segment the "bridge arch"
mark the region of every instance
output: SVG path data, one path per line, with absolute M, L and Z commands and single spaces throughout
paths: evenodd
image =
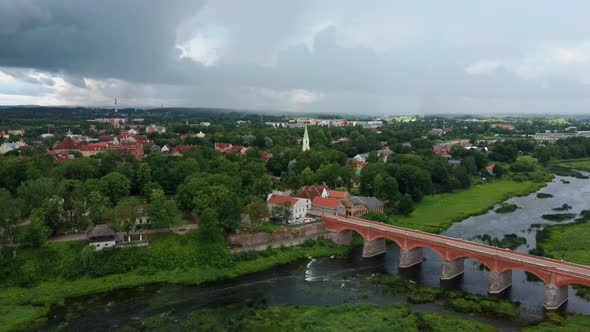
M 450 256 L 449 260 L 468 259 L 470 259 L 478 262 L 483 265 L 490 271 L 495 269 L 494 264 L 494 263 L 489 260 L 489 259 L 485 257 L 481 257 L 477 255 L 461 254 L 457 255 L 454 255 Z

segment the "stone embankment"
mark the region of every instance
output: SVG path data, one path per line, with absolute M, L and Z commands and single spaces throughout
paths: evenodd
M 310 239 L 325 238 L 331 238 L 331 232 L 327 230 L 323 222 L 318 222 L 305 225 L 293 226 L 272 232 L 241 233 L 229 235 L 227 239 L 230 249 L 232 253 L 252 250 L 257 251 L 265 250 L 269 247 L 274 248 L 285 246 L 287 247 L 301 244 Z

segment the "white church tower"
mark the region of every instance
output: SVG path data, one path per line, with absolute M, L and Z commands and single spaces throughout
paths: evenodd
M 310 145 L 308 132 L 307 127 L 306 125 L 305 128 L 302 144 L 302 151 L 305 151 L 310 150 Z

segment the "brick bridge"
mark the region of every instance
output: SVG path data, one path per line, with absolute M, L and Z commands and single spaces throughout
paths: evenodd
M 464 259 L 469 258 L 477 260 L 483 264 L 489 269 L 488 292 L 492 294 L 500 293 L 510 287 L 512 283 L 512 269 L 530 272 L 542 280 L 546 284 L 544 303 L 544 307 L 548 309 L 556 309 L 566 302 L 568 297 L 568 284 L 578 284 L 590 286 L 590 267 L 521 253 L 449 237 L 422 232 L 352 217 L 317 213 L 325 222 L 327 229 L 334 232 L 331 238 L 338 244 L 351 244 L 353 230 L 364 238 L 363 257 L 370 257 L 385 253 L 386 249 L 385 240 L 390 240 L 396 243 L 400 248 L 400 268 L 407 268 L 421 263 L 423 259 L 422 249 L 427 248 L 437 253 L 442 259 L 441 274 L 441 280 L 452 279 L 464 273 Z

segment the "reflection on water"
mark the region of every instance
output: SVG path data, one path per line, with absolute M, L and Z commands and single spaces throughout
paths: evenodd
M 230 281 L 198 287 L 155 285 L 117 291 L 70 300 L 63 306 L 52 309 L 48 325 L 43 329 L 52 329 L 59 326 L 68 331 L 115 330 L 124 323 L 167 312 L 180 319 L 190 312 L 200 308 L 239 303 L 263 302 L 269 305 L 336 305 L 344 303 L 367 302 L 380 304 L 405 303 L 405 296 L 391 296 L 369 281 L 370 276 L 377 273 L 400 274 L 398 269 L 399 247 L 394 244 L 389 244 L 385 255 L 372 258 L 362 258 L 360 249 L 344 259 L 322 258 L 292 264 Z M 468 239 L 481 234 L 501 238 L 506 234 L 514 233 L 527 239 L 527 244 L 516 249 L 525 252 L 534 247 L 536 229 L 529 226 L 534 223 L 552 224 L 540 218 L 542 214 L 551 213 L 551 208 L 567 203 L 574 208 L 570 212 L 577 213 L 588 207 L 584 199 L 590 191 L 590 180 L 568 179 L 571 183 L 563 184 L 558 176 L 554 181 L 541 191 L 551 193 L 554 197 L 547 199 L 537 199 L 535 194 L 508 200 L 522 208 L 513 213 L 503 214 L 490 213 L 470 218 L 449 228 L 445 235 Z M 465 261 L 465 272 L 462 277 L 443 282 L 439 281 L 440 259 L 432 250 L 424 249 L 425 260 L 421 265 L 400 272 L 419 283 L 439 286 L 449 289 L 460 289 L 473 293 L 486 294 L 488 272 L 480 268 L 479 262 L 469 259 Z M 544 284 L 540 282 L 528 282 L 523 271 L 513 271 L 513 286 L 503 296 L 521 302 L 521 318 L 517 323 L 466 316 L 503 329 L 510 328 L 541 319 L 543 315 Z M 590 314 L 590 303 L 574 295 L 575 291 L 572 288 L 565 311 Z M 464 315 L 446 311 L 438 302 L 421 305 L 412 305 L 414 310 L 438 312 L 460 316 Z

